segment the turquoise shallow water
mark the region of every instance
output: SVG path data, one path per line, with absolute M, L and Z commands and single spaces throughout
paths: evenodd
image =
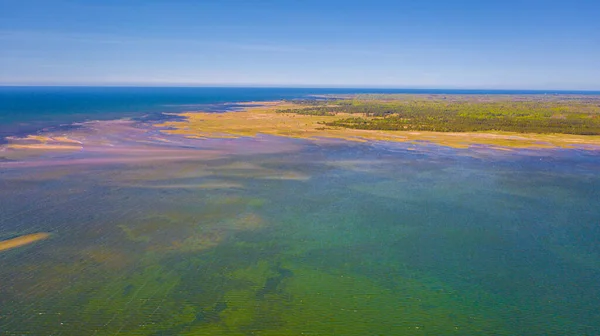
M 2 165 L 0 172 L 0 238 L 8 238 L 35 232 L 51 232 L 50 239 L 0 253 L 0 329 L 3 335 L 506 335 L 591 335 L 600 333 L 600 246 L 600 192 L 600 153 L 574 149 L 498 151 L 476 146 L 469 149 L 451 149 L 439 146 L 372 142 L 359 144 L 314 142 L 265 137 L 256 139 L 204 140 L 166 148 L 173 150 L 185 147 L 198 155 L 164 159 L 164 154 L 136 161 L 76 161 L 91 155 L 84 152 L 43 158 L 43 165 Z M 216 156 L 203 156 L 204 151 L 231 149 Z

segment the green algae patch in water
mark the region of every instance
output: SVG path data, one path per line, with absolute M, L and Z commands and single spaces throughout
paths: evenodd
M 142 335 L 147 334 L 156 330 L 168 329 L 183 323 L 193 321 L 195 314 L 195 308 L 169 299 L 170 293 L 179 282 L 179 277 L 174 273 L 157 266 L 148 266 L 132 273 L 117 281 L 113 280 L 95 291 L 94 295 L 88 300 L 82 311 L 83 325 L 96 325 L 99 334 L 103 334 L 135 332 Z
M 499 321 L 482 315 L 475 306 L 470 307 L 458 298 L 439 291 L 427 289 L 414 280 L 402 279 L 404 283 L 395 289 L 385 288 L 363 276 L 340 273 L 328 273 L 305 268 L 289 269 L 282 266 L 261 263 L 253 267 L 236 271 L 233 276 L 250 282 L 249 288 L 232 290 L 226 293 L 222 299 L 226 304 L 213 325 L 199 326 L 189 331 L 184 335 L 206 335 L 217 330 L 226 330 L 233 335 L 300 335 L 304 334 L 325 335 L 348 335 L 429 334 L 453 334 L 457 335 L 493 333 L 499 335 L 512 333 Z
M 500 323 L 480 316 L 472 308 L 462 305 L 451 297 L 441 292 L 428 290 L 410 280 L 399 279 L 406 282 L 393 289 L 383 287 L 369 279 L 358 275 L 343 273 L 334 273 L 330 274 L 306 269 L 299 269 L 294 272 L 295 276 L 286 284 L 286 289 L 294 299 L 295 308 L 286 312 L 287 327 L 285 333 L 290 334 L 297 332 L 320 334 L 416 334 L 424 332 L 435 334 L 459 334 L 495 331 L 496 334 L 503 334 Z

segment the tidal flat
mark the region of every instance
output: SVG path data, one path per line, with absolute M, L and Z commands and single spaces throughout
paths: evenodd
M 435 131 L 435 127 L 448 127 L 446 110 L 438 111 L 432 116 L 428 106 L 418 106 L 424 101 L 400 100 L 404 105 L 417 104 L 417 120 L 398 116 L 396 109 L 403 110 L 405 106 L 396 102 L 389 106 L 387 101 L 375 101 L 365 100 L 354 103 L 343 100 L 334 103 L 327 101 L 315 102 L 311 100 L 298 102 L 290 101 L 274 101 L 257 103 L 246 107 L 241 111 L 223 113 L 187 112 L 179 114 L 184 120 L 164 122 L 159 125 L 166 128 L 165 133 L 182 135 L 191 139 L 253 137 L 262 134 L 304 139 L 335 139 L 358 142 L 372 141 L 405 142 L 411 143 L 426 142 L 456 148 L 467 148 L 473 145 L 482 145 L 493 146 L 499 149 L 570 147 L 584 148 L 588 146 L 600 149 L 600 135 L 592 134 L 567 133 L 572 129 L 572 125 L 554 125 L 543 128 L 548 121 L 557 122 L 551 113 L 559 113 L 555 106 L 548 107 L 550 114 L 543 118 L 537 115 L 537 111 L 527 110 L 528 106 L 519 106 L 525 115 L 518 118 L 508 118 L 507 124 L 529 121 L 533 123 L 535 131 L 506 131 L 501 127 L 496 130 L 482 127 L 485 123 L 479 115 L 483 112 L 476 109 L 474 114 L 466 119 L 480 128 L 464 128 L 463 120 L 454 120 L 453 128 Z M 600 132 L 600 107 L 594 105 L 598 98 L 587 104 L 592 105 L 593 113 L 580 118 L 592 124 L 595 132 Z M 485 119 L 491 121 L 490 128 L 503 122 L 504 116 L 494 116 L 493 111 L 484 110 Z M 445 110 L 447 102 L 434 101 L 434 107 Z M 383 109 L 382 116 L 374 115 L 370 109 Z M 510 114 L 512 106 L 502 106 L 505 114 Z M 459 107 L 459 111 L 471 111 L 468 105 Z M 531 116 L 540 118 L 531 121 Z M 487 106 L 482 106 L 483 109 L 491 109 Z M 426 104 L 433 104 L 429 101 L 425 100 Z
M 591 335 L 600 333 L 600 246 L 600 173 L 600 151 L 590 148 L 543 146 L 528 148 L 491 146 L 477 142 L 455 148 L 430 142 L 398 142 L 360 136 L 360 141 L 347 141 L 347 136 L 323 138 L 280 133 L 256 132 L 228 119 L 231 114 L 189 117 L 188 125 L 172 123 L 151 125 L 129 121 L 88 123 L 75 130 L 12 140 L 0 151 L 0 241 L 41 232 L 51 234 L 48 239 L 0 252 L 0 330 L 3 335 L 504 335 Z M 237 128 L 219 139 L 215 119 L 221 118 L 221 130 Z M 258 119 L 257 124 L 265 124 L 272 119 Z

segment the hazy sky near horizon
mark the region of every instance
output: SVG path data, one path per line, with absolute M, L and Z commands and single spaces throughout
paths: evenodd
M 479 88 L 600 90 L 600 1 L 596 0 L 516 0 L 494 1 L 470 0 L 424 0 L 420 1 L 384 0 L 199 0 L 0 0 L 0 84 L 115 85 L 237 85 L 393 87 L 408 88 Z

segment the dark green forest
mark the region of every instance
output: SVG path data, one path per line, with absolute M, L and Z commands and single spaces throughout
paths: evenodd
M 501 131 L 528 133 L 555 133 L 589 135 L 600 135 L 600 96 L 581 96 L 543 95 L 515 96 L 504 95 L 498 96 L 394 95 L 354 95 L 339 97 L 327 97 L 319 99 L 293 101 L 301 107 L 277 111 L 283 113 L 325 116 L 338 116 L 329 122 L 322 122 L 327 126 L 361 129 L 381 130 L 454 132 Z

